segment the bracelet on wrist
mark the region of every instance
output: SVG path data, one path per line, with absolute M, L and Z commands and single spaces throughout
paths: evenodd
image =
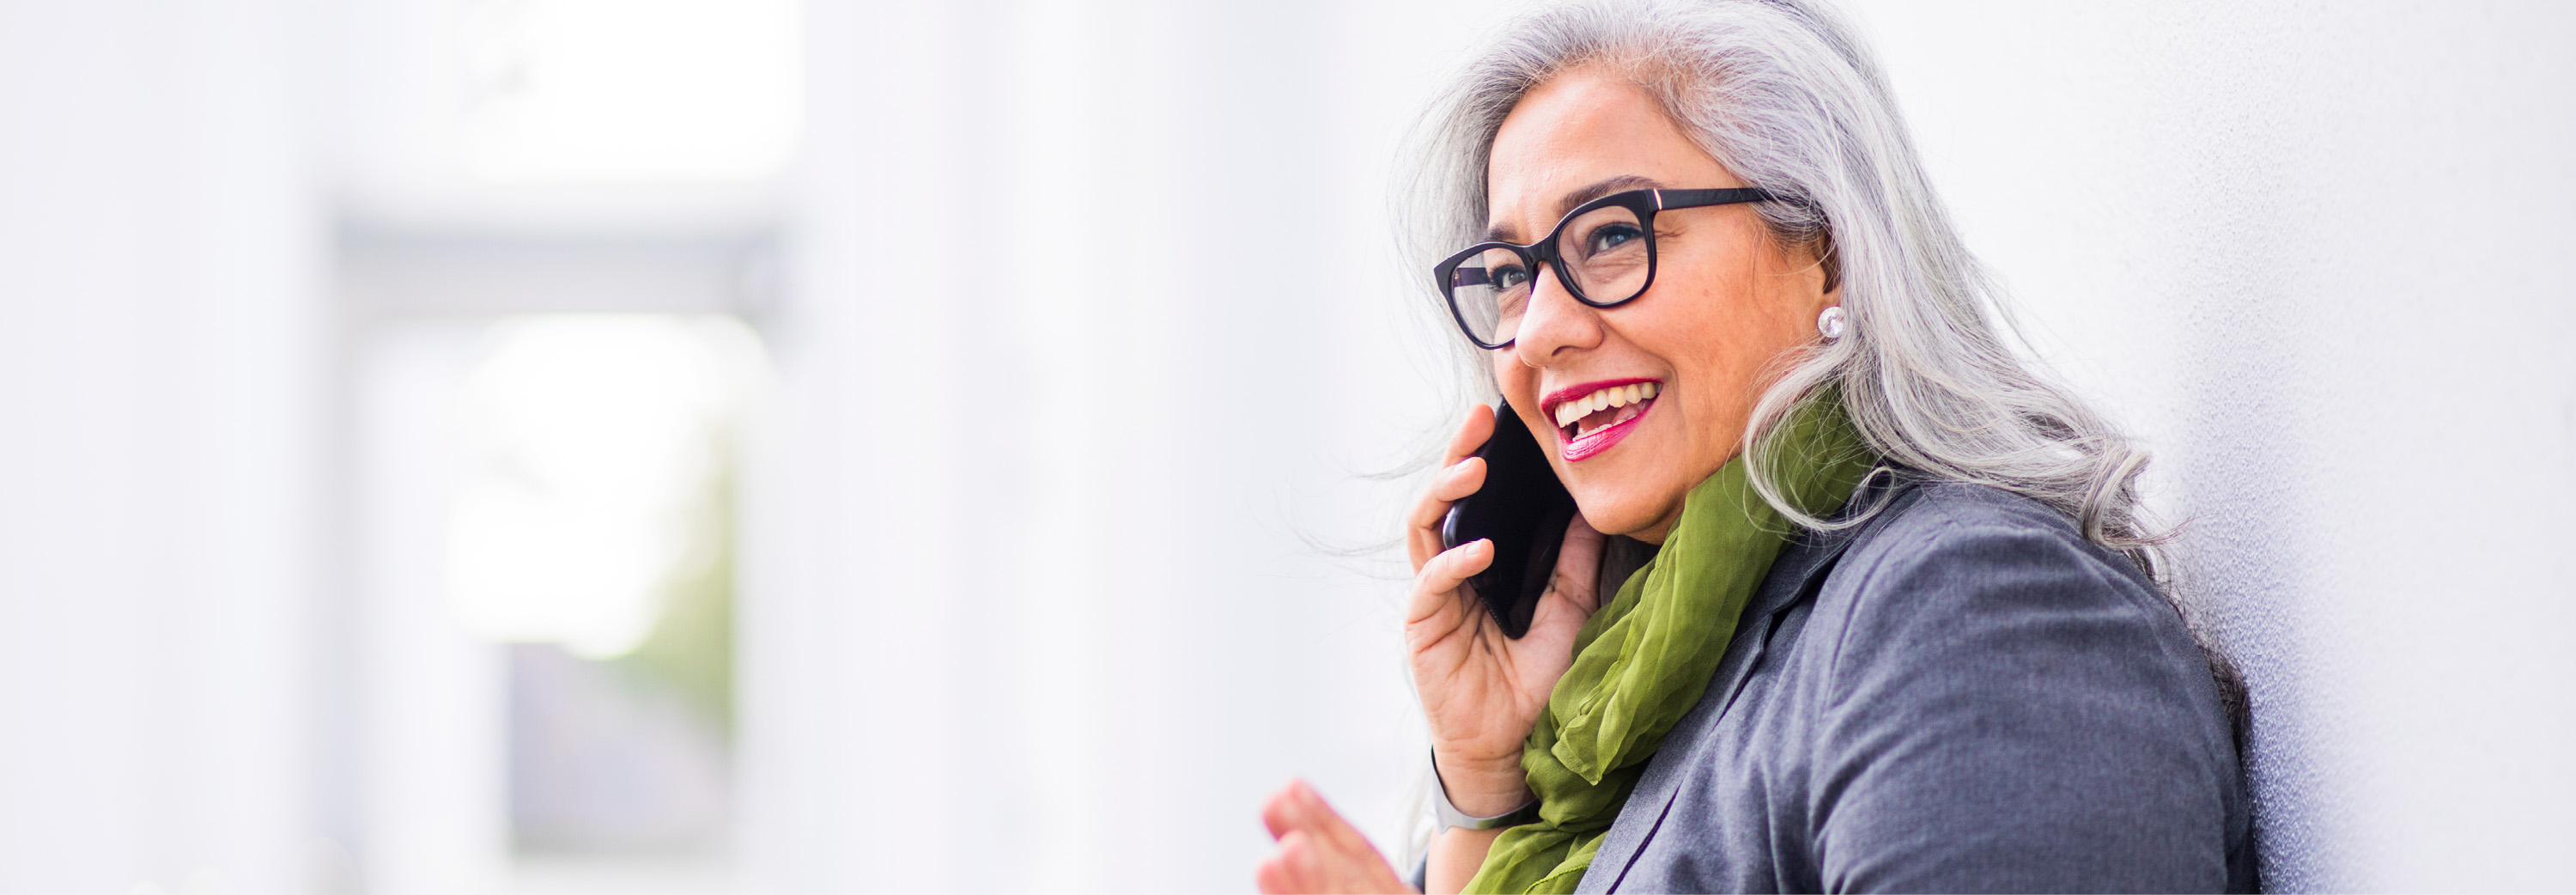
M 1445 783 L 1440 776 L 1435 752 L 1432 759 L 1435 792 L 1434 807 L 1437 820 L 1435 835 L 1454 827 L 1475 830 L 1488 830 L 1528 823 L 1537 819 L 1540 801 L 1534 797 L 1522 805 L 1504 813 L 1487 817 L 1478 817 L 1466 814 L 1455 806 L 1446 791 Z

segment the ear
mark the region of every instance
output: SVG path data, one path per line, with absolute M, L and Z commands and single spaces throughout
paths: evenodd
M 1801 279 L 1800 290 L 1814 289 L 1815 311 L 1840 303 L 1841 278 L 1839 260 L 1830 231 L 1823 231 L 1808 239 L 1793 242 L 1773 236 L 1781 258 L 1783 270 Z
M 1796 258 L 1802 265 L 1812 268 L 1820 277 L 1819 292 L 1826 300 L 1825 304 L 1838 304 L 1841 282 L 1840 259 L 1830 230 L 1822 230 L 1813 237 L 1795 246 Z

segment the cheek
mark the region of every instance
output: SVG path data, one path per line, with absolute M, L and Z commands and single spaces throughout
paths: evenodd
M 1513 360 L 1508 351 L 1489 352 L 1493 359 L 1491 367 L 1495 382 L 1505 400 L 1515 407 L 1535 406 L 1537 381 L 1536 371 Z
M 1746 421 L 1758 395 L 1761 377 L 1775 354 L 1753 333 L 1738 327 L 1718 327 L 1708 332 L 1701 351 L 1693 356 L 1677 359 L 1677 373 L 1687 384 L 1687 406 L 1695 459 L 1703 465 L 1721 463 L 1735 452 Z
M 1749 289 L 1731 288 L 1741 282 L 1723 279 L 1669 298 L 1654 319 L 1641 321 L 1636 331 L 1641 347 L 1668 363 L 1683 398 L 1674 421 L 1684 427 L 1687 447 L 1678 473 L 1705 475 L 1734 455 L 1761 382 L 1785 346 L 1775 321 Z

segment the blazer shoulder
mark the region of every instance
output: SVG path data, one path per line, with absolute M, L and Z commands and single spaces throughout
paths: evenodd
M 1922 481 L 1887 505 L 1825 577 L 1799 645 L 1798 697 L 1788 713 L 1808 728 L 1812 840 L 1820 845 L 1819 886 L 1831 889 L 1916 891 L 2117 889 L 2179 891 L 2224 886 L 2239 799 L 2236 758 L 2215 683 L 2178 610 L 2121 556 L 2085 539 L 2064 512 L 2000 488 Z
M 1857 536 L 1847 549 L 1847 564 L 1874 567 L 1926 561 L 1937 557 L 1945 562 L 1981 565 L 1990 563 L 2069 562 L 2095 567 L 2152 594 L 2156 587 L 2128 559 L 2086 539 L 2068 515 L 2035 499 L 1990 485 L 1932 480 L 1907 489 L 1880 511 L 1889 518 Z
M 1816 615 L 1832 632 L 1836 667 L 1853 640 L 1872 641 L 1868 651 L 1891 649 L 1908 652 L 1971 640 L 1997 647 L 2027 642 L 2024 637 L 1974 638 L 1926 637 L 1934 632 L 1963 633 L 1968 629 L 2031 631 L 2060 627 L 2041 620 L 2078 615 L 2128 628 L 2141 646 L 2179 658 L 2198 654 L 2178 611 L 2142 572 L 2121 555 L 2085 539 L 2069 516 L 2037 500 L 1990 486 L 1953 482 L 1924 482 L 1906 491 L 1880 511 L 1890 517 L 1857 536 L 1820 588 Z

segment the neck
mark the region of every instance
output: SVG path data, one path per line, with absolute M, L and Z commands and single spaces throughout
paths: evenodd
M 1669 513 L 1651 525 L 1638 530 L 1626 533 L 1625 536 L 1650 544 L 1662 545 L 1683 513 L 1683 505 L 1677 502 Z

